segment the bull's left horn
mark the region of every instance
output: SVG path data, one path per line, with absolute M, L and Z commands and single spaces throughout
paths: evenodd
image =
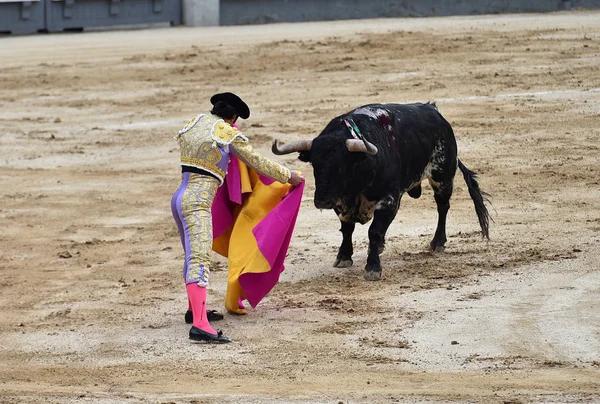
M 272 152 L 277 155 L 282 155 L 291 153 L 296 152 L 307 151 L 311 149 L 312 144 L 312 140 L 301 140 L 297 141 L 281 146 L 278 145 L 278 139 L 274 139 L 272 146 Z
M 378 150 L 376 146 L 366 140 L 350 139 L 346 140 L 346 148 L 351 152 L 360 152 L 368 154 L 373 155 L 377 154 Z

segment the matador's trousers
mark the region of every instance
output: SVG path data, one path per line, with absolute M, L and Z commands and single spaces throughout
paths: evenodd
M 177 224 L 184 251 L 184 259 L 183 274 L 186 284 L 197 283 L 204 287 L 208 286 L 213 236 L 211 207 L 219 185 L 219 181 L 213 177 L 187 172 L 183 172 L 182 177 L 182 183 L 173 196 L 171 203 L 172 214 Z

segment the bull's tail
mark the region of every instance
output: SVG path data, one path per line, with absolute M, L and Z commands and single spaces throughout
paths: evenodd
M 482 235 L 489 240 L 489 224 L 490 216 L 485 203 L 490 203 L 489 199 L 490 195 L 482 191 L 481 190 L 477 181 L 477 174 L 469 169 L 458 159 L 458 164 L 468 188 L 469 193 L 474 203 L 475 210 L 478 217 L 479 223 L 482 231 Z

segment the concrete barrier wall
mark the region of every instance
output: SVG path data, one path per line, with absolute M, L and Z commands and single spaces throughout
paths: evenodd
M 154 23 L 168 23 L 179 26 L 182 22 L 182 0 L 0 0 L 0 34 L 26 34 L 40 32 L 49 32 L 69 30 L 85 30 L 86 28 L 120 26 L 148 25 Z M 202 4 L 205 0 L 195 0 Z
M 233 25 L 328 20 L 371 18 L 416 17 L 482 14 L 516 13 L 527 12 L 548 12 L 578 8 L 600 8 L 600 0 L 400 0 L 394 1 L 388 0 L 226 0 L 220 0 L 220 25 Z
M 108 27 L 116 25 L 122 26 L 148 24 L 164 22 L 176 25 L 181 24 L 181 0 L 44 0 L 47 2 L 46 9 L 46 23 L 48 31 L 79 30 L 95 27 Z
M 600 0 L 318 0 L 30 0 L 0 0 L 0 33 L 31 33 L 49 31 L 75 30 L 98 27 L 137 25 L 166 22 L 176 25 L 182 24 L 190 26 L 233 25 L 371 18 L 412 17 L 533 12 L 547 12 L 580 8 L 600 8 Z
M 12 1 L 0 0 L 0 34 L 5 33 L 23 34 L 39 32 L 45 30 L 45 23 L 44 19 L 45 13 L 45 1 Z

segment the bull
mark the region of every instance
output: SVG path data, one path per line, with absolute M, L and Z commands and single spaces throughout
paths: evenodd
M 319 209 L 333 209 L 339 217 L 343 239 L 334 263 L 334 267 L 348 267 L 353 265 L 353 249 L 352 236 L 356 223 L 364 224 L 373 219 L 368 231 L 369 245 L 367 262 L 364 269 L 364 279 L 369 280 L 380 280 L 381 274 L 380 254 L 384 251 L 386 233 L 399 208 L 401 199 L 405 191 L 411 198 L 419 198 L 422 192 L 421 183 L 427 178 L 433 190 L 438 213 L 437 227 L 430 245 L 430 251 L 441 252 L 445 249 L 446 237 L 446 221 L 453 189 L 454 178 L 458 167 L 462 173 L 474 205 L 483 237 L 489 239 L 489 214 L 485 204 L 490 196 L 480 189 L 476 173 L 470 170 L 458 159 L 456 139 L 452 127 L 440 113 L 435 103 L 414 103 L 410 104 L 371 104 L 362 106 L 332 119 L 318 136 L 311 140 L 301 140 L 282 145 L 275 139 L 271 150 L 277 155 L 299 152 L 299 160 L 312 163 L 316 187 L 313 204 Z

